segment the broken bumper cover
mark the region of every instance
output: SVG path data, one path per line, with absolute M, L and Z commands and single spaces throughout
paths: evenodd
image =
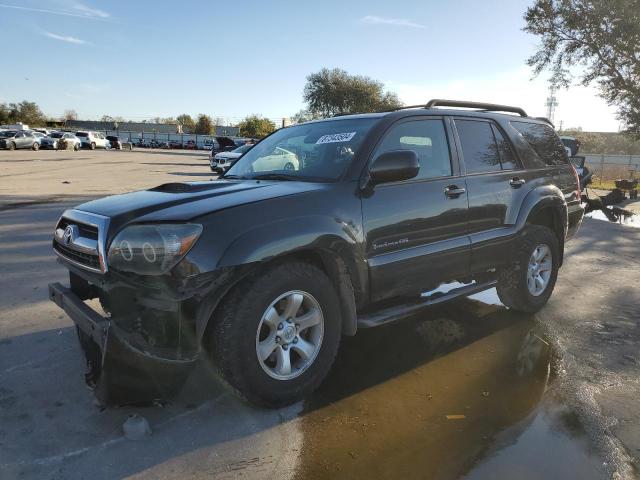
M 67 313 L 76 325 L 80 343 L 87 362 L 86 382 L 93 389 L 101 405 L 144 403 L 173 396 L 180 390 L 198 359 L 179 360 L 163 358 L 138 349 L 129 344 L 117 326 L 84 303 L 72 290 L 58 283 L 51 283 L 49 287 L 49 298 Z

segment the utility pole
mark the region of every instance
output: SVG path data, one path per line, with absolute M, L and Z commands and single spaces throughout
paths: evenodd
M 555 109 L 558 105 L 557 99 L 555 95 L 557 90 L 555 85 L 552 84 L 549 88 L 549 95 L 546 100 L 545 106 L 547 107 L 547 112 L 546 116 L 553 124 L 554 118 Z

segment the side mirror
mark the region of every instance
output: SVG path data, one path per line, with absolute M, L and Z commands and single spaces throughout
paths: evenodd
M 369 171 L 371 182 L 375 184 L 407 180 L 415 177 L 418 173 L 420 166 L 417 154 L 412 150 L 395 150 L 383 153 L 374 160 Z

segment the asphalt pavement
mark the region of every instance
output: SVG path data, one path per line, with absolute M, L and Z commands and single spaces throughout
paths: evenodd
M 640 457 L 640 357 L 639 350 L 640 291 L 637 269 L 640 258 L 640 228 L 587 218 L 577 238 L 570 243 L 553 297 L 539 315 L 519 315 L 502 307 L 492 291 L 442 306 L 400 323 L 363 332 L 344 341 L 334 369 L 319 391 L 303 402 L 281 410 L 260 410 L 239 400 L 214 376 L 212 366 L 202 361 L 179 396 L 166 404 L 100 409 L 83 382 L 84 366 L 72 323 L 47 297 L 47 283 L 66 280 L 66 270 L 56 263 L 50 247 L 52 228 L 63 209 L 92 197 L 182 179 L 212 179 L 204 155 L 133 152 L 74 152 L 85 156 L 82 161 L 47 152 L 19 152 L 21 162 L 0 151 L 0 356 L 0 479 L 220 478 L 520 478 L 635 478 Z M 125 437 L 122 424 L 133 414 L 146 418 L 153 433 L 136 442 Z M 62 171 L 28 173 L 36 168 L 55 163 Z M 12 171 L 22 174 L 7 183 Z M 147 177 L 145 169 L 159 170 Z

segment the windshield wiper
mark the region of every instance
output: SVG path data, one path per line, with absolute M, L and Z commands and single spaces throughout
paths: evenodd
M 247 177 L 236 175 L 229 175 L 223 174 L 223 175 L 218 178 L 221 179 L 248 179 Z
M 250 179 L 255 180 L 278 180 L 293 181 L 297 181 L 302 180 L 300 176 L 281 173 L 265 173 L 263 174 L 259 174 L 251 176 Z

